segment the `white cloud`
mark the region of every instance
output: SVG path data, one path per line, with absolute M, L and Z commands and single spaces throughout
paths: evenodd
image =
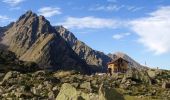
M 8 4 L 12 6 L 16 6 L 17 5 L 26 0 L 3 0 L 3 2 Z
M 6 20 L 10 19 L 6 16 L 0 15 L 0 21 Z
M 0 15 L 0 24 L 7 22 L 11 21 L 10 20 L 10 18 L 6 16 L 2 15 Z
M 127 36 L 131 35 L 131 33 L 120 33 L 122 34 L 117 34 L 113 35 L 113 39 L 118 40 L 125 38 Z
M 133 12 L 138 11 L 144 8 L 145 7 L 138 7 L 126 5 L 119 5 L 115 4 L 101 5 L 98 4 L 94 6 L 89 8 L 89 11 L 118 11 L 123 9 L 124 10 L 130 11 Z
M 131 26 L 132 25 L 131 29 L 136 33 L 140 36 L 139 41 L 141 43 L 148 48 L 148 50 L 152 51 L 157 55 L 163 54 L 169 52 L 170 52 L 170 19 L 170 6 L 166 6 L 168 7 L 162 7 L 155 11 L 149 14 L 149 17 L 140 18 L 130 22 Z
M 99 18 L 89 16 L 87 17 L 78 18 L 74 17 L 68 17 L 65 22 L 61 23 L 57 23 L 64 26 L 68 28 L 76 28 L 80 29 L 85 28 L 97 29 L 102 28 L 116 28 L 120 23 L 116 20 L 111 19 Z
M 125 8 L 126 9 L 132 12 L 134 12 L 144 9 L 144 7 L 140 7 L 130 6 L 124 6 Z
M 63 13 L 60 11 L 61 9 L 57 7 L 44 7 L 42 8 L 41 8 L 38 10 L 39 14 L 44 16 L 46 17 L 50 17 Z
M 12 19 L 7 16 L 4 15 L 0 15 L 0 26 L 2 26 L 6 25 L 10 22 L 14 21 L 16 19 Z
M 97 5 L 94 7 L 89 8 L 90 11 L 116 11 L 120 10 L 123 6 L 124 5 L 118 6 L 114 4 L 110 4 L 108 5 Z

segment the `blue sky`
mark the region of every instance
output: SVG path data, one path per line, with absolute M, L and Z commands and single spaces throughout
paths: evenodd
M 40 0 L 0 0 L 0 26 L 3 26 L 9 24 L 9 22 L 17 20 L 19 16 L 26 12 L 27 10 L 31 10 L 39 15 L 43 15 L 50 21 L 53 26 L 58 25 L 62 25 L 67 28 L 75 34 L 78 39 L 84 42 L 91 47 L 97 50 L 101 51 L 105 53 L 112 53 L 120 51 L 126 53 L 137 61 L 142 64 L 144 64 L 146 60 L 147 65 L 154 68 L 158 67 L 166 69 L 170 69 L 170 16 L 170 0 Z

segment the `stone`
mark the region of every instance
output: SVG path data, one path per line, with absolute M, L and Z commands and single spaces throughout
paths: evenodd
M 51 83 L 47 81 L 43 82 L 44 85 L 47 90 L 51 91 L 53 87 Z
M 136 81 L 138 84 L 140 82 L 150 84 L 151 86 L 151 80 L 148 74 L 145 70 L 139 69 L 141 70 L 133 68 L 131 69 L 129 69 L 126 73 L 125 75 L 127 79 L 131 79 L 132 81 Z
M 21 92 L 23 93 L 19 92 L 15 92 L 14 95 L 18 98 L 29 98 L 34 96 L 30 93 L 28 92 Z
M 48 93 L 48 99 L 53 100 L 55 99 L 55 96 L 53 92 L 52 91 Z
M 128 89 L 129 86 L 125 84 L 121 84 L 120 83 L 119 88 L 124 89 Z
M 95 79 L 91 81 L 91 84 L 96 85 L 97 83 L 97 79 L 96 81 Z
M 38 71 L 34 73 L 35 78 L 36 77 L 41 76 L 43 76 L 47 73 L 45 71 L 41 70 L 42 71 Z
M 72 83 L 72 84 L 76 89 L 79 85 L 79 83 Z
M 90 82 L 85 82 L 81 84 L 80 87 L 80 88 L 89 90 L 90 91 L 91 90 L 91 86 Z
M 90 98 L 89 94 L 85 93 L 81 91 L 76 90 L 76 88 L 74 88 L 71 84 L 65 83 L 64 83 L 61 88 L 59 93 L 56 98 L 56 100 L 90 100 Z
M 3 94 L 5 92 L 3 87 L 0 87 L 0 94 Z
M 11 78 L 16 78 L 20 73 L 16 71 L 10 71 L 4 76 L 3 81 L 9 80 Z
M 59 89 L 59 87 L 58 86 L 54 86 L 52 89 L 52 91 L 58 91 Z
M 44 86 L 41 84 L 39 84 L 37 88 L 39 90 L 43 88 Z
M 165 89 L 170 88 L 170 83 L 167 82 L 163 82 L 162 87 L 163 88 Z
M 105 96 L 105 89 L 103 88 L 103 84 L 101 84 L 98 92 L 99 94 L 99 100 L 107 100 Z
M 37 87 L 32 87 L 31 90 L 32 93 L 36 95 L 39 95 L 40 93 L 41 92 L 37 89 L 35 88 Z
M 121 82 L 121 83 L 125 83 L 127 79 L 126 80 L 126 76 L 124 76 Z
M 156 76 L 156 72 L 152 70 L 148 70 L 147 72 L 150 78 L 155 78 Z

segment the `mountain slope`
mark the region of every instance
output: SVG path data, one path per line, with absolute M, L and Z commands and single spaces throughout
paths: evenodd
M 107 55 L 99 51 L 94 50 L 81 41 L 76 38 L 73 33 L 69 31 L 65 28 L 61 26 L 57 26 L 55 27 L 51 26 L 50 22 L 47 20 L 42 16 L 38 16 L 34 13 L 30 11 L 28 11 L 19 18 L 16 22 L 9 25 L 5 27 L 0 28 L 1 35 L 2 39 L 1 43 L 6 46 L 7 46 L 9 50 L 15 53 L 20 60 L 27 61 L 33 61 L 37 63 L 42 67 L 44 68 L 61 69 L 72 69 L 88 71 L 91 70 L 95 72 L 98 71 L 102 72 L 101 71 L 105 72 L 107 69 L 107 63 L 114 59 L 115 59 L 116 55 L 118 57 L 122 57 L 126 59 L 130 62 L 130 67 L 140 68 L 144 68 L 142 66 L 127 55 L 126 54 L 122 54 L 120 53 Z
M 13 22 L 8 25 L 3 27 L 0 27 L 0 42 L 2 37 L 3 36 L 5 31 L 7 31 L 8 28 L 12 27 L 14 23 Z
M 9 50 L 15 53 L 20 60 L 27 61 L 33 61 L 37 63 L 42 67 L 52 69 L 59 69 L 70 70 L 72 69 L 80 71 L 85 71 L 89 70 L 86 65 L 85 61 L 81 60 L 78 56 L 71 48 L 67 43 L 59 34 L 50 24 L 50 22 L 46 20 L 43 16 L 38 16 L 34 13 L 31 11 L 29 11 L 20 17 L 18 21 L 14 23 L 14 25 L 5 32 L 1 43 L 7 46 Z
M 129 65 L 130 69 L 131 67 L 135 68 L 139 68 L 140 69 L 147 68 L 141 65 L 126 54 L 119 52 L 118 52 L 114 54 L 109 54 L 107 55 L 101 52 L 94 50 L 81 41 L 76 38 L 73 33 L 69 31 L 65 28 L 62 26 L 58 26 L 56 27 L 55 27 L 58 33 L 60 33 L 60 34 L 69 44 L 72 48 L 79 56 L 81 58 L 85 60 L 87 64 L 91 65 L 96 71 L 96 69 L 100 71 L 106 71 L 107 69 L 107 63 L 111 61 L 112 60 L 113 60 L 118 57 L 121 57 L 125 59 L 130 62 Z
M 60 32 L 60 34 L 69 44 L 72 48 L 79 56 L 81 58 L 85 60 L 87 64 L 89 64 L 91 67 L 92 65 L 95 70 L 97 70 L 95 69 L 106 71 L 107 65 L 108 62 L 111 61 L 111 58 L 106 55 L 103 53 L 99 51 L 94 50 L 81 41 L 78 40 L 73 34 L 74 33 L 72 33 L 65 28 L 61 26 L 57 26 L 56 29 L 59 34 Z

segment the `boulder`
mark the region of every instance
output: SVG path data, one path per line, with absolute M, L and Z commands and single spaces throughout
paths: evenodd
M 170 88 L 170 83 L 166 82 L 163 82 L 162 87 L 162 88 L 167 89 L 165 88 Z
M 156 72 L 152 70 L 148 70 L 147 72 L 150 78 L 155 78 L 156 76 Z
M 85 82 L 81 84 L 80 87 L 80 88 L 89 90 L 90 91 L 91 90 L 91 86 L 90 82 Z
M 46 72 L 43 70 L 35 72 L 33 76 L 36 77 L 41 76 L 45 76 Z
M 90 98 L 89 94 L 85 93 L 81 91 L 76 90 L 76 88 L 75 88 L 70 84 L 66 83 L 65 82 L 62 86 L 60 91 L 57 97 L 56 96 L 56 100 L 90 100 Z
M 48 93 L 48 97 L 50 100 L 54 100 L 55 98 L 55 96 L 53 92 L 52 91 Z
M 104 90 L 105 91 L 103 87 L 103 84 L 101 84 L 98 92 L 99 94 L 99 100 L 106 100 L 105 94 Z
M 17 78 L 20 74 L 20 73 L 16 71 L 8 71 L 10 72 L 6 73 L 2 81 L 1 83 L 0 81 L 0 85 L 6 85 L 6 83 L 10 83 L 13 84 L 19 82 L 16 80 L 19 80 L 14 78 Z
M 148 77 L 148 73 L 144 70 L 140 69 L 141 70 L 133 68 L 131 69 L 129 69 L 125 75 L 125 76 L 127 79 L 131 79 L 132 81 L 145 83 L 150 84 L 151 84 L 151 80 L 149 76 Z
M 10 71 L 4 76 L 3 81 L 9 80 L 11 78 L 16 78 L 20 73 L 16 71 Z

